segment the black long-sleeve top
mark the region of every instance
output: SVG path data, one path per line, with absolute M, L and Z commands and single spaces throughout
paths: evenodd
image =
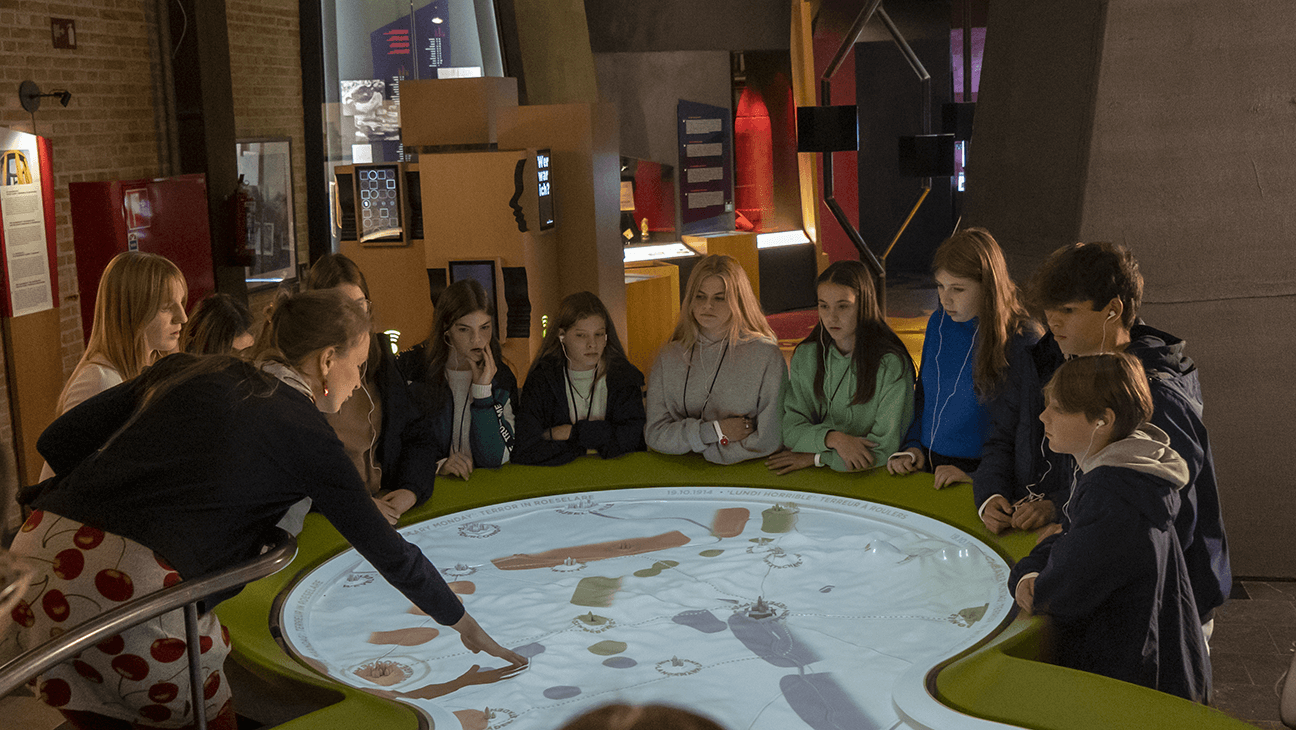
M 38 448 L 59 477 L 38 495 L 32 506 L 126 537 L 156 551 L 187 579 L 230 567 L 256 556 L 264 537 L 291 505 L 306 497 L 389 582 L 440 624 L 454 624 L 465 611 L 436 569 L 418 548 L 404 540 L 382 517 L 329 424 L 308 397 L 248 364 L 228 357 L 200 364 L 204 369 L 149 403 L 123 431 L 150 386 L 197 364 L 195 356 L 180 354 L 166 358 L 139 377 L 106 391 L 62 415 L 39 437 Z
M 518 463 L 540 465 L 561 465 L 569 462 L 593 449 L 603 458 L 612 458 L 629 452 L 646 450 L 644 435 L 646 416 L 643 398 L 644 377 L 640 371 L 627 361 L 617 359 L 610 363 L 607 375 L 607 406 L 605 418 L 600 421 L 580 420 L 573 424 L 568 404 L 563 360 L 548 358 L 537 362 L 529 374 L 521 395 L 517 416 L 517 445 L 514 460 Z M 571 436 L 565 441 L 544 440 L 542 435 L 546 429 L 563 425 L 573 425 Z
M 375 459 L 382 467 L 381 485 L 384 490 L 407 489 L 416 495 L 418 505 L 424 503 L 433 492 L 437 461 L 445 456 L 423 430 L 410 427 L 421 415 L 410 394 L 406 380 L 399 369 L 387 334 L 374 332 L 373 336 L 380 354 L 370 379 L 376 386 L 382 405 L 382 417 L 381 428 L 375 448 Z

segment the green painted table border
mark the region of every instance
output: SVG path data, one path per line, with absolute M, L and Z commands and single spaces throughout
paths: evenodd
M 937 492 L 929 474 L 894 477 L 879 468 L 863 474 L 842 474 L 823 469 L 808 469 L 780 477 L 769 472 L 760 461 L 720 468 L 697 457 L 639 453 L 607 461 L 587 457 L 560 468 L 507 465 L 499 470 L 476 470 L 469 481 L 438 479 L 433 499 L 404 516 L 402 525 L 485 505 L 549 495 L 619 488 L 698 486 L 756 487 L 809 492 L 856 498 L 902 508 L 947 522 L 975 535 L 1012 562 L 1032 549 L 1033 535 L 1016 533 L 999 538 L 985 529 L 972 507 L 971 485 L 963 484 Z M 1090 730 L 1094 728 L 1250 728 L 1218 711 L 1140 687 L 1035 661 L 1043 623 L 1040 619 L 1018 619 L 992 639 L 945 665 L 932 683 L 935 695 L 949 706 L 971 715 L 1040 730 Z M 312 514 L 299 537 L 299 553 L 288 569 L 248 586 L 240 595 L 218 606 L 218 615 L 232 633 L 234 660 L 284 691 L 303 685 L 333 693 L 341 701 L 282 725 L 282 730 L 312 730 L 347 727 L 418 728 L 418 717 L 410 708 L 331 681 L 285 655 L 271 634 L 269 617 L 276 597 L 299 576 L 349 546 L 321 516 Z M 492 618 L 483 614 L 477 619 L 490 631 Z

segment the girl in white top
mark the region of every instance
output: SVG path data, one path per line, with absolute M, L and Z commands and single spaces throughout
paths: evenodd
M 101 392 L 132 378 L 161 357 L 177 350 L 182 327 L 187 320 L 185 305 L 188 291 L 185 277 L 175 264 L 164 257 L 149 253 L 133 251 L 121 253 L 112 259 L 101 276 L 96 297 L 94 320 L 85 352 L 62 391 L 56 406 L 56 417 Z M 42 471 L 42 481 L 54 475 L 47 465 Z
M 667 454 L 702 453 L 709 462 L 726 464 L 768 456 L 781 446 L 779 393 L 786 378 L 786 364 L 742 266 L 730 256 L 708 255 L 693 268 L 676 330 L 659 352 L 648 381 L 646 441 L 650 449 Z

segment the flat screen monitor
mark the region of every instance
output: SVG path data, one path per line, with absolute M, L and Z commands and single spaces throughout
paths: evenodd
M 459 260 L 448 262 L 450 284 L 466 279 L 476 280 L 484 289 L 488 300 L 494 304 L 495 313 L 493 324 L 496 332 L 502 334 L 499 328 L 499 301 L 496 290 L 496 262 L 492 260 Z
M 355 180 L 358 239 L 361 243 L 398 242 L 405 240 L 402 199 L 403 191 L 401 186 L 403 182 L 398 164 L 355 165 Z
M 538 187 L 539 228 L 543 231 L 553 229 L 555 220 L 551 174 L 551 155 L 549 149 L 543 149 L 536 152 Z

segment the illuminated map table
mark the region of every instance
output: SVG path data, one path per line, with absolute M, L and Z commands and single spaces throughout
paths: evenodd
M 696 597 L 715 599 L 702 604 L 725 628 L 711 634 L 674 620 L 680 606 L 644 613 L 662 628 L 658 633 L 608 637 L 625 626 L 618 611 L 641 611 L 641 601 L 674 596 L 665 584 L 681 584 L 701 566 L 735 558 L 729 545 L 741 543 L 744 556 L 752 538 L 770 537 L 787 554 L 814 555 L 783 544 L 812 537 L 810 516 L 821 512 L 850 517 L 850 505 L 872 504 L 858 523 L 873 529 L 906 529 L 956 543 L 955 536 L 972 537 L 970 548 L 1010 561 L 1026 554 L 1034 544 L 1033 534 L 1013 532 L 998 537 L 985 530 L 972 506 L 972 487 L 964 483 L 937 492 L 928 473 L 894 478 L 881 469 L 854 475 L 809 468 L 786 476 L 773 475 L 759 461 L 720 468 L 695 457 L 639 453 L 612 460 L 585 458 L 559 468 L 508 465 L 498 470 L 475 470 L 470 481 L 438 478 L 433 499 L 406 514 L 403 527 L 416 529 L 441 522 L 452 535 L 472 523 L 504 526 L 528 503 L 552 512 L 572 498 L 604 503 L 643 488 L 666 489 L 666 501 L 714 501 L 749 510 L 743 532 L 731 538 L 710 538 L 716 547 L 702 545 L 715 526 L 715 511 L 664 515 L 676 524 L 661 521 L 614 533 L 616 540 L 681 532 L 691 543 L 650 553 L 588 561 L 570 577 L 621 577 L 610 607 L 571 605 L 575 590 L 548 594 L 540 587 L 545 612 L 522 614 L 521 599 L 510 596 L 499 607 L 488 572 L 518 580 L 552 569 L 501 570 L 491 561 L 518 552 L 532 553 L 602 543 L 607 537 L 573 531 L 545 536 L 530 544 L 473 548 L 464 559 L 435 547 L 430 554 L 440 569 L 454 569 L 460 562 L 476 574 L 449 578 L 473 585 L 473 593 L 461 595 L 483 627 L 509 646 L 543 645 L 544 651 L 534 655 L 535 668 L 499 683 L 463 689 L 423 703 L 436 709 L 418 710 L 409 701 L 388 699 L 375 694 L 446 683 L 428 660 L 441 655 L 440 644 L 456 647 L 460 675 L 475 662 L 488 670 L 502 663 L 482 654 L 470 659 L 451 629 L 439 628 L 408 611 L 409 604 L 354 613 L 348 630 L 355 660 L 337 658 L 337 669 L 354 671 L 369 663 L 410 658 L 426 664 L 427 679 L 384 687 L 355 676 L 336 678 L 285 650 L 295 629 L 291 591 L 308 589 L 307 575 L 350 549 L 340 535 L 319 515 L 309 515 L 299 539 L 299 554 L 288 569 L 255 583 L 216 608 L 221 621 L 231 630 L 234 660 L 269 686 L 306 713 L 277 726 L 281 730 L 332 730 L 336 728 L 415 730 L 437 716 L 441 730 L 492 721 L 484 716 L 485 707 L 507 709 L 520 717 L 507 727 L 516 728 L 540 706 L 562 702 L 573 714 L 602 689 L 590 679 L 652 671 L 663 661 L 693 659 L 705 668 L 680 680 L 710 683 L 717 650 L 739 658 L 765 700 L 786 701 L 782 677 L 803 674 L 797 666 L 777 667 L 748 646 L 729 623 L 740 603 L 752 600 L 749 586 L 736 583 L 746 572 L 735 572 L 733 596 L 696 590 Z M 782 587 L 785 575 L 800 568 L 767 569 L 772 588 L 757 598 L 786 606 L 785 626 L 796 646 L 819 652 L 804 674 L 829 675 L 866 714 L 902 718 L 900 727 L 957 728 L 1019 726 L 1055 730 L 1089 730 L 1093 728 L 1239 730 L 1250 727 L 1211 709 L 1140 687 L 1039 662 L 1044 623 L 1038 618 L 1000 622 L 989 599 L 943 601 L 940 572 L 933 572 L 906 586 L 918 594 L 932 592 L 938 599 L 923 616 L 948 616 L 986 603 L 986 613 L 965 629 L 949 622 L 914 620 L 916 624 L 951 632 L 950 637 L 987 637 L 949 662 L 908 655 L 887 666 L 879 696 L 890 696 L 891 708 L 884 712 L 871 701 L 853 698 L 878 675 L 845 676 L 831 647 L 839 630 L 864 631 L 860 652 L 873 652 L 889 643 L 898 613 L 880 614 L 888 619 L 834 622 L 824 635 L 810 628 L 801 596 Z M 796 505 L 798 533 L 764 533 L 764 511 L 779 503 Z M 414 646 L 368 643 L 371 633 L 438 629 L 438 637 Z M 564 633 L 551 623 L 590 615 L 617 620 L 617 628 L 593 635 L 573 625 Z M 854 583 L 835 579 L 809 582 L 814 599 L 838 599 Z M 677 632 L 692 638 L 683 653 L 655 642 Z M 624 652 L 598 655 L 588 649 L 604 640 L 625 642 Z M 561 700 L 543 696 L 544 689 L 571 687 L 581 692 Z M 635 666 L 618 669 L 602 663 L 620 657 L 635 660 Z M 514 705 L 513 691 L 541 695 L 540 699 Z M 753 554 L 735 566 L 756 568 L 765 556 Z M 720 702 L 743 687 L 724 686 L 713 701 Z M 712 485 L 713 494 L 684 493 L 694 485 Z M 657 576 L 634 575 L 669 561 Z M 563 662 L 594 671 L 582 675 L 563 668 Z M 314 609 L 300 612 L 303 623 L 318 619 Z M 920 563 L 916 558 L 894 568 L 906 572 Z M 794 728 L 800 719 L 795 701 L 789 705 Z M 867 616 L 861 603 L 844 615 Z M 727 552 L 708 558 L 700 552 L 716 548 Z M 709 647 L 707 655 L 692 653 L 693 645 Z M 468 539 L 489 546 L 496 537 Z M 363 590 L 383 582 L 375 576 L 373 582 L 352 590 Z M 408 663 L 411 678 L 422 666 Z M 889 670 L 909 665 L 897 678 Z M 625 689 L 624 699 L 644 698 Z M 400 682 L 406 670 L 391 667 Z M 916 552 L 890 538 L 891 546 Z M 660 686 L 676 681 L 661 674 Z M 496 712 L 496 723 L 510 715 Z M 860 537 L 850 531 L 837 537 Z M 689 526 L 680 517 L 702 524 Z
M 841 730 L 895 727 L 899 722 L 891 687 L 912 669 L 925 670 L 982 640 L 1007 617 L 1012 602 L 1005 585 L 1008 566 L 1001 557 L 957 528 L 904 510 L 845 498 L 757 489 L 715 487 L 636 489 L 536 498 L 456 513 L 405 528 L 401 532 L 433 559 L 474 616 L 488 617 L 494 638 L 532 659 L 528 671 L 499 683 L 473 665 L 500 667 L 503 661 L 467 652 L 454 631 L 438 627 L 350 550 L 306 574 L 284 601 L 284 637 L 297 657 L 334 679 L 358 688 L 385 691 L 425 712 L 439 728 L 554 728 L 572 715 L 610 701 L 669 702 L 691 706 L 734 728 Z

